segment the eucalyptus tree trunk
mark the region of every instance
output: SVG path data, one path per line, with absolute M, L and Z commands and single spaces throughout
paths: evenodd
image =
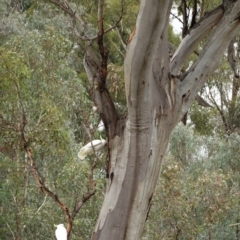
M 204 15 L 198 22 L 193 24 L 191 31 L 185 36 L 172 58 L 169 57 L 168 29 L 170 10 L 173 4 L 173 0 L 141 0 L 140 9 L 135 29 L 130 38 L 124 63 L 125 81 L 125 89 L 128 111 L 127 117 L 123 118 L 117 112 L 111 99 L 106 86 L 108 51 L 104 45 L 103 36 L 108 30 L 103 30 L 103 12 L 104 0 L 99 0 L 98 15 L 98 34 L 97 38 L 101 58 L 99 60 L 93 49 L 91 40 L 86 35 L 80 36 L 75 27 L 76 21 L 82 24 L 82 20 L 70 8 L 66 1 L 49 0 L 60 7 L 74 19 L 74 29 L 78 39 L 86 42 L 84 64 L 92 90 L 92 97 L 105 126 L 108 139 L 108 153 L 107 186 L 104 200 L 95 229 L 92 235 L 92 240 L 136 240 L 140 238 L 150 205 L 153 193 L 160 173 L 163 160 L 171 132 L 187 111 L 207 79 L 220 63 L 222 57 L 230 42 L 240 29 L 240 0 L 234 1 L 224 1 L 224 4 Z M 195 63 L 183 75 L 181 70 L 184 64 L 200 42 L 208 35 L 208 38 L 204 47 Z

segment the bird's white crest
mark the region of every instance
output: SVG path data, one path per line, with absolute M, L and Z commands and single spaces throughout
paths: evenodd
M 84 146 L 82 147 L 78 153 L 78 156 L 82 161 L 87 155 L 95 153 L 94 152 L 95 151 L 99 151 L 101 149 L 106 145 L 107 141 L 103 139 L 102 138 L 101 136 L 99 141 L 99 139 L 98 139 L 88 143 Z M 93 147 L 94 149 L 94 150 L 93 152 Z
M 57 239 L 58 240 L 67 240 L 67 231 L 65 227 L 64 228 L 64 224 L 61 224 L 57 225 L 53 225 L 58 228 L 56 229 L 55 234 L 55 235 Z
M 105 129 L 104 125 L 102 121 L 103 120 L 101 120 L 98 125 L 97 131 L 98 129 L 99 132 L 103 132 Z

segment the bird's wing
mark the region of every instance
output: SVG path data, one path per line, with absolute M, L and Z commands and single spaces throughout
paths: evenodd
M 92 145 L 94 147 L 100 144 L 101 144 L 102 141 L 98 139 L 95 140 L 91 141 L 93 142 L 90 142 L 84 146 L 92 148 Z
M 78 153 L 78 157 L 82 160 L 89 154 L 92 154 L 93 152 L 93 148 L 97 151 L 101 149 L 106 143 L 106 140 L 102 139 L 102 140 L 97 139 L 90 142 L 86 144 L 86 145 L 82 147 Z
M 81 148 L 79 152 L 78 151 L 78 156 L 81 160 L 85 159 L 85 158 L 88 154 L 86 150 L 87 149 Z

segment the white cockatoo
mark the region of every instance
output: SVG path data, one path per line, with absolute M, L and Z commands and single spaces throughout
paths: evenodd
M 107 141 L 101 138 L 100 140 L 98 139 L 88 143 L 84 146 L 82 147 L 78 153 L 78 158 L 82 160 L 88 155 L 98 151 L 104 147 L 106 145 Z M 94 151 L 93 149 L 94 147 Z
M 56 229 L 55 234 L 55 235 L 57 239 L 58 240 L 67 240 L 67 231 L 65 227 L 64 228 L 64 224 L 61 224 L 57 225 L 53 225 L 58 228 Z

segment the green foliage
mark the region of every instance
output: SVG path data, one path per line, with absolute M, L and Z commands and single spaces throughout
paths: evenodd
M 38 170 L 42 176 L 46 185 L 72 211 L 76 201 L 80 201 L 83 195 L 91 189 L 89 179 L 90 157 L 89 162 L 80 162 L 77 158 L 77 152 L 84 142 L 89 141 L 89 136 L 85 129 L 91 125 L 93 129 L 97 128 L 99 119 L 92 109 L 93 104 L 89 99 L 86 83 L 81 79 L 82 60 L 81 51 L 72 41 L 72 35 L 69 31 L 68 26 L 63 25 L 61 16 L 50 8 L 51 16 L 44 15 L 46 11 L 45 5 L 38 4 L 38 11 L 33 10 L 25 16 L 14 12 L 6 21 L 4 30 L 7 37 L 2 38 L 0 49 L 0 165 L 0 192 L 1 212 L 0 222 L 2 226 L 0 235 L 8 239 L 14 238 L 29 239 L 54 239 L 54 224 L 65 223 L 64 213 L 54 201 L 41 192 L 38 185 L 32 175 L 29 162 L 23 150 L 21 132 L 26 117 L 26 125 L 24 129 L 25 137 L 31 149 Z M 105 175 L 101 164 L 95 172 L 94 179 L 100 192 L 88 202 L 77 216 L 74 223 L 72 239 L 88 239 L 95 223 L 102 197 L 101 193 L 104 187 L 103 181 Z
M 168 32 L 168 34 L 169 42 L 173 44 L 175 48 L 175 51 L 179 45 L 181 40 L 180 41 L 180 36 L 174 33 L 172 25 L 169 25 Z
M 210 135 L 213 133 L 214 127 L 214 123 L 212 118 L 210 117 L 213 116 L 214 110 L 215 109 L 203 107 L 197 106 L 194 103 L 190 111 L 190 118 L 193 125 L 194 123 L 194 127 L 195 131 L 203 135 Z
M 239 136 L 235 135 L 229 137 L 227 141 L 214 137 L 204 137 L 195 135 L 192 130 L 180 125 L 174 132 L 171 139 L 171 147 L 166 161 L 163 167 L 162 174 L 157 187 L 143 237 L 141 239 L 207 239 L 211 236 L 211 239 L 237 239 L 236 232 L 237 226 L 231 225 L 239 221 L 239 176 L 238 172 L 239 164 Z M 176 133 L 181 139 L 185 139 L 187 156 L 191 155 L 196 157 L 189 159 L 186 166 L 176 155 L 176 150 L 181 149 L 181 140 L 176 137 Z M 188 148 L 190 143 L 192 147 Z M 191 151 L 195 148 L 195 152 Z

